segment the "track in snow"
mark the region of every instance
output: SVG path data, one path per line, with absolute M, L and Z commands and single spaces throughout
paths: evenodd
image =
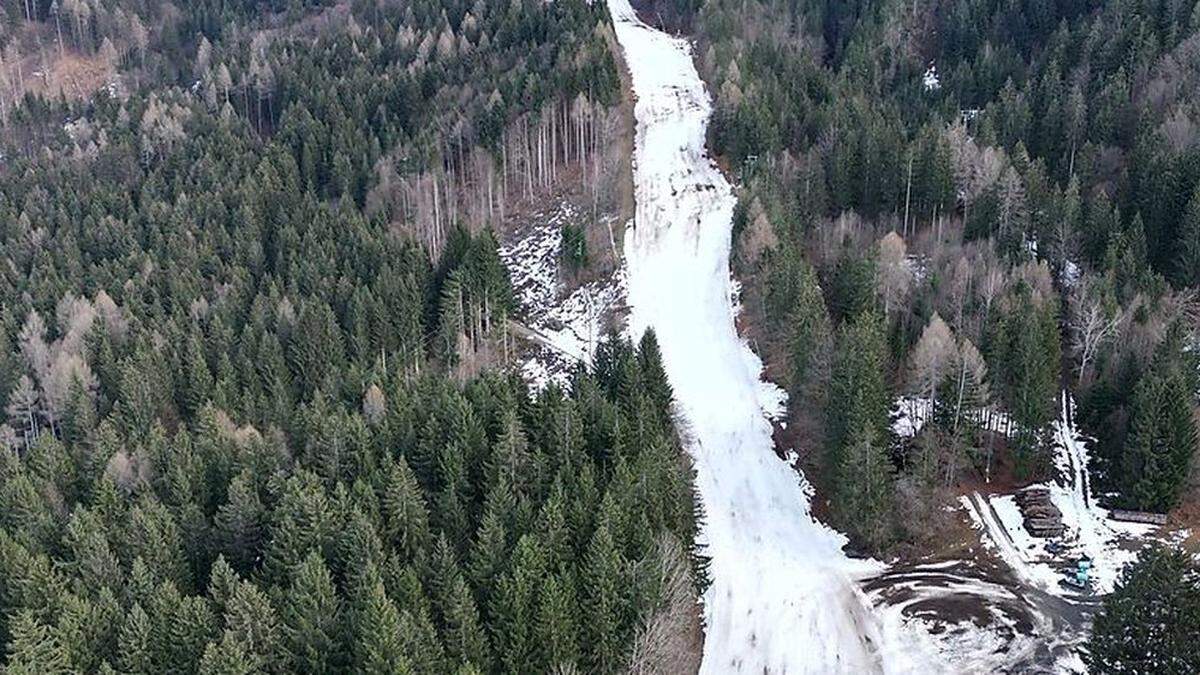
M 673 387 L 706 516 L 701 538 L 712 560 L 713 583 L 704 598 L 706 633 L 702 671 L 708 673 L 935 672 L 945 670 L 925 633 L 895 621 L 884 621 L 860 588 L 859 581 L 882 570 L 880 563 L 850 559 L 841 551 L 846 537 L 814 520 L 809 509 L 810 495 L 801 475 L 775 455 L 768 415 L 782 409 L 784 392 L 761 379 L 762 363 L 735 331 L 736 289 L 728 267 L 734 199 L 732 188 L 705 152 L 705 132 L 711 109 L 710 99 L 693 63 L 689 44 L 642 24 L 626 0 L 608 0 L 617 35 L 632 74 L 637 125 L 634 167 L 636 209 L 634 227 L 627 229 L 625 245 L 630 331 L 636 337 L 649 327 L 656 331 L 668 376 Z

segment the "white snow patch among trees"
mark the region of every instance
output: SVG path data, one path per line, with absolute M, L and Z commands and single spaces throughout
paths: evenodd
M 516 301 L 524 309 L 527 325 L 536 335 L 530 356 L 521 363 L 522 377 L 536 390 L 552 382 L 565 387 L 576 363 L 590 364 L 604 329 L 605 318 L 625 301 L 625 272 L 622 267 L 608 277 L 584 284 L 564 295 L 559 276 L 563 240 L 562 227 L 579 216 L 574 207 L 564 200 L 550 214 L 536 214 L 533 219 L 540 221 L 518 239 L 500 248 L 499 255 L 509 272 Z

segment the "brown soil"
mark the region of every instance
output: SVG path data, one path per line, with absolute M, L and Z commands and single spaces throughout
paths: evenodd
M 1186 549 L 1194 553 L 1200 553 L 1200 492 L 1194 491 L 1185 496 L 1182 504 L 1170 513 L 1166 529 L 1171 530 L 1181 530 L 1185 529 L 1189 531 L 1189 536 L 1184 540 L 1183 544 Z

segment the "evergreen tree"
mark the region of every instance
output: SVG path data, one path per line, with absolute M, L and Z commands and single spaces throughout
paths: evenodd
M 1180 224 L 1177 245 L 1176 277 L 1182 285 L 1193 286 L 1200 286 L 1200 182 L 1195 187 L 1188 202 Z
M 253 475 L 249 470 L 244 470 L 229 482 L 227 501 L 218 510 L 214 518 L 214 534 L 222 552 L 233 567 L 244 573 L 253 569 L 261 556 L 262 548 L 264 508 L 259 498 Z
M 1137 561 L 1124 570 L 1113 592 L 1105 597 L 1083 656 L 1090 670 L 1097 673 L 1131 673 L 1148 672 L 1178 674 L 1193 673 L 1200 669 L 1200 646 L 1194 638 L 1200 631 L 1200 568 L 1186 552 L 1154 546 L 1142 552 Z
M 297 671 L 318 674 L 333 672 L 340 666 L 341 622 L 341 605 L 331 575 L 318 552 L 311 551 L 297 570 L 290 587 L 284 597 L 281 613 L 285 649 L 288 655 L 290 667 Z
M 431 539 L 428 510 L 415 475 L 403 456 L 393 462 L 385 464 L 379 498 L 384 524 L 382 533 L 386 540 L 398 550 L 404 559 L 411 560 Z
M 225 632 L 221 642 L 222 659 L 238 654 L 249 664 L 251 671 L 275 670 L 282 661 L 281 639 L 279 622 L 274 608 L 264 593 L 250 582 L 242 581 L 237 587 L 225 608 L 224 619 Z M 238 647 L 233 651 L 229 651 L 229 642 Z
M 392 600 L 386 594 L 382 583 L 374 569 L 364 573 L 368 580 L 364 582 L 354 602 L 354 648 L 353 657 L 354 669 L 361 672 L 383 675 L 405 675 L 414 672 L 409 656 L 404 653 L 402 638 L 403 627 L 400 614 Z
M 135 603 L 126 615 L 118 634 L 117 656 L 115 665 L 119 671 L 130 675 L 153 672 L 152 637 L 152 625 L 151 620 L 140 604 Z
M 1197 445 L 1197 434 L 1192 409 L 1193 389 L 1180 371 L 1179 359 L 1159 358 L 1141 379 L 1134 392 L 1129 433 L 1124 452 L 1123 462 L 1121 500 L 1133 508 L 1163 512 L 1175 507 L 1183 490 Z
M 884 377 L 887 366 L 882 321 L 868 313 L 845 324 L 839 333 L 830 386 L 829 415 L 826 465 L 830 472 L 837 518 L 846 527 L 873 546 L 882 544 L 889 535 L 886 519 L 891 501 L 891 472 L 884 445 L 888 432 L 889 397 Z M 863 510 L 879 517 L 880 523 L 862 515 Z
M 538 652 L 540 665 L 545 669 L 568 668 L 577 665 L 579 657 L 577 603 L 568 575 L 555 575 L 548 578 L 540 590 L 536 623 L 536 641 L 539 646 Z
M 17 675 L 65 675 L 71 672 L 67 651 L 55 636 L 51 629 L 36 618 L 33 611 L 27 609 L 16 612 L 9 629 L 11 637 L 8 643 L 5 672 Z
M 601 673 L 614 672 L 620 665 L 624 632 L 623 563 L 607 524 L 602 523 L 597 527 L 585 554 L 581 576 L 583 616 L 582 620 L 584 644 L 587 650 L 586 656 L 590 667 Z
M 456 575 L 445 602 L 443 613 L 445 627 L 442 634 L 451 662 L 463 665 L 469 665 L 482 670 L 487 670 L 490 666 L 488 642 L 474 597 L 461 575 Z

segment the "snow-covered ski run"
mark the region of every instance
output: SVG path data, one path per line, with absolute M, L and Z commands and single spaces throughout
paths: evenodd
M 632 76 L 637 127 L 634 166 L 636 213 L 625 239 L 630 329 L 635 338 L 650 327 L 656 331 L 692 458 L 707 519 L 701 535 L 711 559 L 712 585 L 703 599 L 706 628 L 702 673 L 938 672 L 946 670 L 924 631 L 905 625 L 893 614 L 876 611 L 856 582 L 881 570 L 880 563 L 849 559 L 841 550 L 846 537 L 816 521 L 810 513 L 810 494 L 800 475 L 773 452 L 772 430 L 767 416 L 783 407 L 783 391 L 761 379 L 762 363 L 735 331 L 736 287 L 730 272 L 731 222 L 735 199 L 730 185 L 707 154 L 704 138 L 712 106 L 704 84 L 695 69 L 689 44 L 641 23 L 627 0 L 608 0 L 617 36 Z

